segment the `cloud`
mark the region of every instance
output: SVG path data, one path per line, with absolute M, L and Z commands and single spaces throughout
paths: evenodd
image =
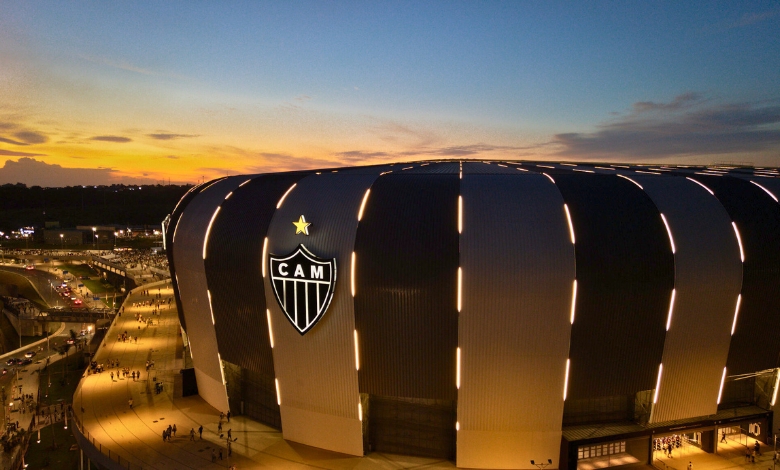
M 177 74 L 160 72 L 153 70 L 144 68 L 130 63 L 124 60 L 117 60 L 104 57 L 100 57 L 85 55 L 80 55 L 79 57 L 84 60 L 94 63 L 106 66 L 136 73 L 149 76 L 160 76 L 178 79 L 187 79 L 187 77 Z
M 748 103 L 711 103 L 696 94 L 684 94 L 667 103 L 638 102 L 634 106 L 634 114 L 598 125 L 598 131 L 591 133 L 556 133 L 551 143 L 559 146 L 558 155 L 568 157 L 637 159 L 662 158 L 696 155 L 715 155 L 780 151 L 780 102 Z
M 60 165 L 47 163 L 31 158 L 24 157 L 14 161 L 8 159 L 0 170 L 0 184 L 14 183 L 23 183 L 29 186 L 55 187 L 85 185 L 106 185 L 122 183 L 129 184 L 151 184 L 155 180 L 136 178 L 124 178 L 119 176 L 113 168 L 65 168 Z
M 31 131 L 20 131 L 13 134 L 16 138 L 28 144 L 37 144 L 44 143 L 48 141 L 48 137 L 40 133 Z
M 23 142 L 17 141 L 11 139 L 0 137 L 0 142 L 8 143 L 8 144 L 24 146 L 29 145 L 29 144 Z
M 286 171 L 322 168 L 330 168 L 336 166 L 342 166 L 343 164 L 332 161 L 319 158 L 303 156 L 296 156 L 285 154 L 263 152 L 258 154 L 259 160 L 261 160 L 261 164 L 248 167 L 246 171 L 250 173 L 262 173 Z
M 172 140 L 182 138 L 190 138 L 199 137 L 199 135 L 184 134 L 166 133 L 155 133 L 151 134 L 147 134 L 147 136 L 152 138 L 156 140 Z
M 0 149 L 0 155 L 5 156 L 17 156 L 26 157 L 45 156 L 46 154 L 31 153 L 25 152 L 20 152 Z
M 120 143 L 127 143 L 133 141 L 130 138 L 121 136 L 106 135 L 104 136 L 95 136 L 90 138 L 90 140 L 99 141 L 111 142 Z

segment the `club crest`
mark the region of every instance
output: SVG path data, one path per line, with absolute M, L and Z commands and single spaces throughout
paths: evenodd
M 301 243 L 291 254 L 284 256 L 269 255 L 270 278 L 273 291 L 280 307 L 294 327 L 303 335 L 313 327 L 322 317 L 326 311 L 332 299 L 335 288 L 336 276 L 336 259 L 320 259 L 313 254 Z

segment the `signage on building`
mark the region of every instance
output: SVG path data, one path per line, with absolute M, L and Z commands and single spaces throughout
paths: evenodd
M 279 305 L 286 316 L 291 323 L 301 335 L 309 331 L 323 317 L 332 299 L 335 288 L 337 270 L 336 265 L 336 259 L 321 259 L 311 252 L 301 243 L 292 253 L 282 256 L 269 254 L 269 269 L 272 288 Z

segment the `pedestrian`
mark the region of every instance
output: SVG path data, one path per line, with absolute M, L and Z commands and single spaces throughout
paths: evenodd
M 229 429 L 227 432 L 227 437 L 229 441 L 232 437 L 232 429 Z
M 726 443 L 726 430 L 724 429 L 722 433 L 722 436 L 720 442 L 722 443 Z
M 220 412 L 220 416 L 219 418 L 221 422 L 224 418 L 224 412 Z
M 110 377 L 113 382 L 114 376 L 114 375 L 113 371 L 111 371 L 110 376 Z
M 172 429 L 173 437 L 175 438 L 176 436 L 177 428 L 175 424 L 173 424 Z
M 212 449 L 212 453 L 211 457 L 212 463 L 215 463 L 216 461 L 216 453 L 215 449 Z
M 193 441 L 195 440 L 195 432 L 194 428 L 191 428 L 190 435 L 190 440 Z
M 230 422 L 231 414 L 231 413 L 229 410 L 226 415 L 227 419 L 227 422 Z
M 219 460 L 223 460 L 223 451 L 220 447 L 219 452 Z
M 203 427 L 204 426 L 200 425 L 198 431 L 201 441 L 202 439 Z
M 687 467 L 687 470 L 692 470 L 692 463 L 690 460 L 689 463 Z
M 167 430 L 164 429 L 162 433 L 162 438 L 164 443 L 167 439 Z
M 222 433 L 222 423 L 221 420 L 218 424 L 218 433 Z
M 754 444 L 754 449 L 757 455 L 761 456 L 760 449 L 760 443 L 756 440 Z
M 229 439 L 227 442 L 227 454 L 229 458 L 232 454 L 232 451 L 231 442 Z
M 131 409 L 133 409 L 133 399 L 129 399 L 128 402 L 130 410 Z

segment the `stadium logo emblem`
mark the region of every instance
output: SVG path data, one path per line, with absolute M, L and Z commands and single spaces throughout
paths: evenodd
M 328 260 L 317 257 L 301 244 L 291 254 L 281 257 L 270 254 L 269 258 L 271 285 L 276 298 L 282 310 L 288 319 L 301 335 L 312 329 L 325 313 L 332 299 L 335 288 L 336 274 L 336 258 Z

